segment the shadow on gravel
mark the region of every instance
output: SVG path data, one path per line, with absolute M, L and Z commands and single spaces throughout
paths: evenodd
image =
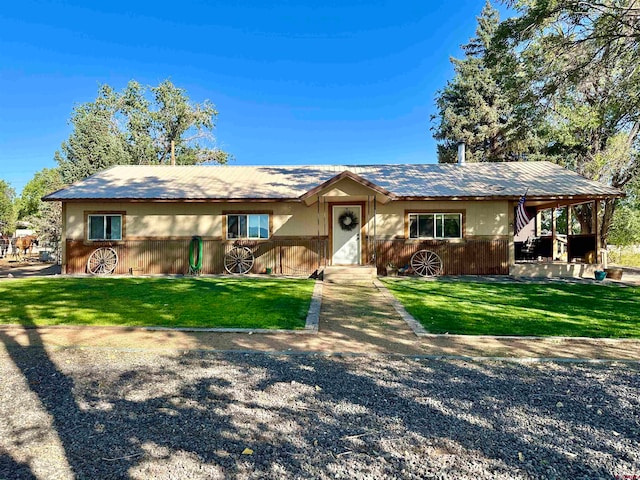
M 37 478 L 31 471 L 28 465 L 16 462 L 12 457 L 4 453 L 0 453 L 0 475 L 4 475 L 4 472 L 11 475 L 6 477 L 2 476 L 1 478 L 11 478 L 28 480 Z
M 127 362 L 127 352 L 68 350 L 49 354 L 40 344 L 36 329 L 28 331 L 31 348 L 22 346 L 0 331 L 0 340 L 51 418 L 75 478 L 423 478 L 433 474 L 461 478 L 584 478 L 605 477 L 637 471 L 639 459 L 628 450 L 640 441 L 637 366 L 620 367 L 613 376 L 606 371 L 614 366 L 552 364 L 536 365 L 424 360 L 395 357 L 329 357 L 310 355 L 222 354 L 194 352 L 175 356 L 140 354 Z M 25 466 L 0 456 L 1 478 L 31 478 Z M 60 368 L 54 359 L 63 354 L 71 366 Z M 249 455 L 241 454 L 246 447 L 254 451 Z

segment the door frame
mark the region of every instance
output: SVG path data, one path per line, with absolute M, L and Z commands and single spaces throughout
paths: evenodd
M 366 202 L 362 201 L 340 201 L 336 202 L 328 202 L 329 208 L 328 228 L 330 261 L 329 265 L 334 265 L 333 260 L 333 214 L 334 206 L 359 206 L 361 214 L 359 230 L 360 236 L 360 259 L 359 263 L 353 265 L 364 265 L 363 258 L 367 258 L 366 241 L 364 233 L 364 225 L 366 222 Z

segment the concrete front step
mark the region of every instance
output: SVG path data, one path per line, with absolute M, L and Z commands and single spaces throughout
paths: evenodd
M 325 282 L 338 283 L 371 282 L 377 275 L 377 271 L 376 267 L 366 266 L 327 266 L 324 270 L 323 278 Z

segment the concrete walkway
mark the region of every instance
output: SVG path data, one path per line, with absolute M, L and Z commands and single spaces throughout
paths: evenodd
M 274 352 L 314 352 L 324 354 L 392 354 L 438 356 L 602 359 L 640 360 L 640 340 L 541 339 L 458 336 L 417 337 L 393 308 L 387 298 L 373 284 L 347 285 L 326 283 L 324 287 L 318 335 L 294 335 L 286 333 L 265 334 L 201 332 L 154 331 L 132 328 L 106 327 L 46 327 L 29 330 L 19 327 L 0 327 L 0 332 L 23 346 L 110 348 L 120 349 L 223 350 L 244 350 Z

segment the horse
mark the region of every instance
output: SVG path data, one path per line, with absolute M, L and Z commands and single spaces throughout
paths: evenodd
M 38 238 L 33 235 L 28 235 L 23 237 L 19 237 L 14 240 L 14 245 L 17 251 L 18 256 L 22 255 L 26 257 L 28 249 L 30 255 L 32 254 L 33 246 L 38 246 Z
M 7 253 L 11 242 L 9 237 L 5 235 L 0 235 L 0 258 L 3 258 L 7 256 Z

